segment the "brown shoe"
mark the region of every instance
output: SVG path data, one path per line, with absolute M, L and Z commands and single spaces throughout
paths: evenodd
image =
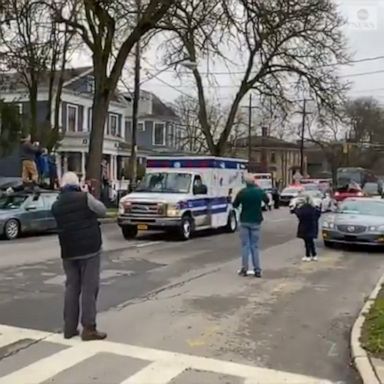
M 81 337 L 83 341 L 86 341 L 102 340 L 106 339 L 107 335 L 106 333 L 97 331 L 97 329 L 95 328 L 84 328 Z

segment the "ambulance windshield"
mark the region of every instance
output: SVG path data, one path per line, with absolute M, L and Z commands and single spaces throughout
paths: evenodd
M 165 193 L 189 193 L 191 185 L 192 175 L 187 173 L 172 173 L 160 172 L 158 173 L 147 173 L 138 187 L 135 191 L 142 192 Z

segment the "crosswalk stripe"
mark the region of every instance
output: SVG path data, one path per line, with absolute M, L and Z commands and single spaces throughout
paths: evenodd
M 162 362 L 155 362 L 149 365 L 132 376 L 120 383 L 121 384 L 165 384 L 169 383 L 169 382 L 188 368 L 187 366 L 178 365 L 160 361 Z
M 18 384 L 22 383 L 39 384 L 97 354 L 102 353 L 108 353 L 146 361 L 150 364 L 120 384 L 166 384 L 185 370 L 190 369 L 198 371 L 203 371 L 237 377 L 245 379 L 247 384 L 281 384 L 285 383 L 296 384 L 333 384 L 329 381 L 314 377 L 236 363 L 232 362 L 197 356 L 107 341 L 97 341 L 85 343 L 76 338 L 67 340 L 58 334 L 0 325 L 0 340 L 11 340 L 15 341 L 26 338 L 64 345 L 69 348 L 37 361 L 26 367 L 0 378 L 0 384 Z
M 0 384 L 19 384 L 23 383 L 34 384 L 40 384 L 49 379 L 55 376 L 61 372 L 72 367 L 88 358 L 93 356 L 97 353 L 88 348 L 83 348 L 79 344 L 78 346 L 66 349 L 56 353 L 46 358 L 37 361 L 21 369 L 0 378 Z

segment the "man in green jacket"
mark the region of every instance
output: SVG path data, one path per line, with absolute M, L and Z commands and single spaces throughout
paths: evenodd
M 251 256 L 253 267 L 254 267 L 255 277 L 261 278 L 261 273 L 259 249 L 259 244 L 261 225 L 263 220 L 262 209 L 262 202 L 264 201 L 265 205 L 269 203 L 269 199 L 266 193 L 255 185 L 254 179 L 251 175 L 247 175 L 245 179 L 247 186 L 238 193 L 233 204 L 234 208 L 238 208 L 241 207 L 240 222 L 240 235 L 242 251 L 242 267 L 239 274 L 243 276 L 247 276 L 249 256 Z

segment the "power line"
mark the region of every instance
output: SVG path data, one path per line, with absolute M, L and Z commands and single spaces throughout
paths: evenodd
M 369 57 L 353 60 L 352 60 L 345 62 L 333 63 L 321 65 L 316 68 L 322 68 L 340 66 L 360 63 L 372 61 L 382 60 L 384 59 L 384 55 L 382 56 Z M 201 75 L 209 74 L 214 75 L 238 75 L 245 74 L 246 71 L 210 71 L 209 73 L 207 72 L 200 72 Z M 165 70 L 160 72 L 166 72 L 170 73 L 175 71 L 169 70 Z M 358 74 L 353 74 L 348 76 L 348 77 L 356 75 L 356 76 L 360 76 L 359 72 Z M 367 74 L 371 74 L 371 72 L 367 72 Z M 372 74 L 377 72 L 376 71 L 375 70 Z M 147 62 L 150 66 L 151 64 Z

